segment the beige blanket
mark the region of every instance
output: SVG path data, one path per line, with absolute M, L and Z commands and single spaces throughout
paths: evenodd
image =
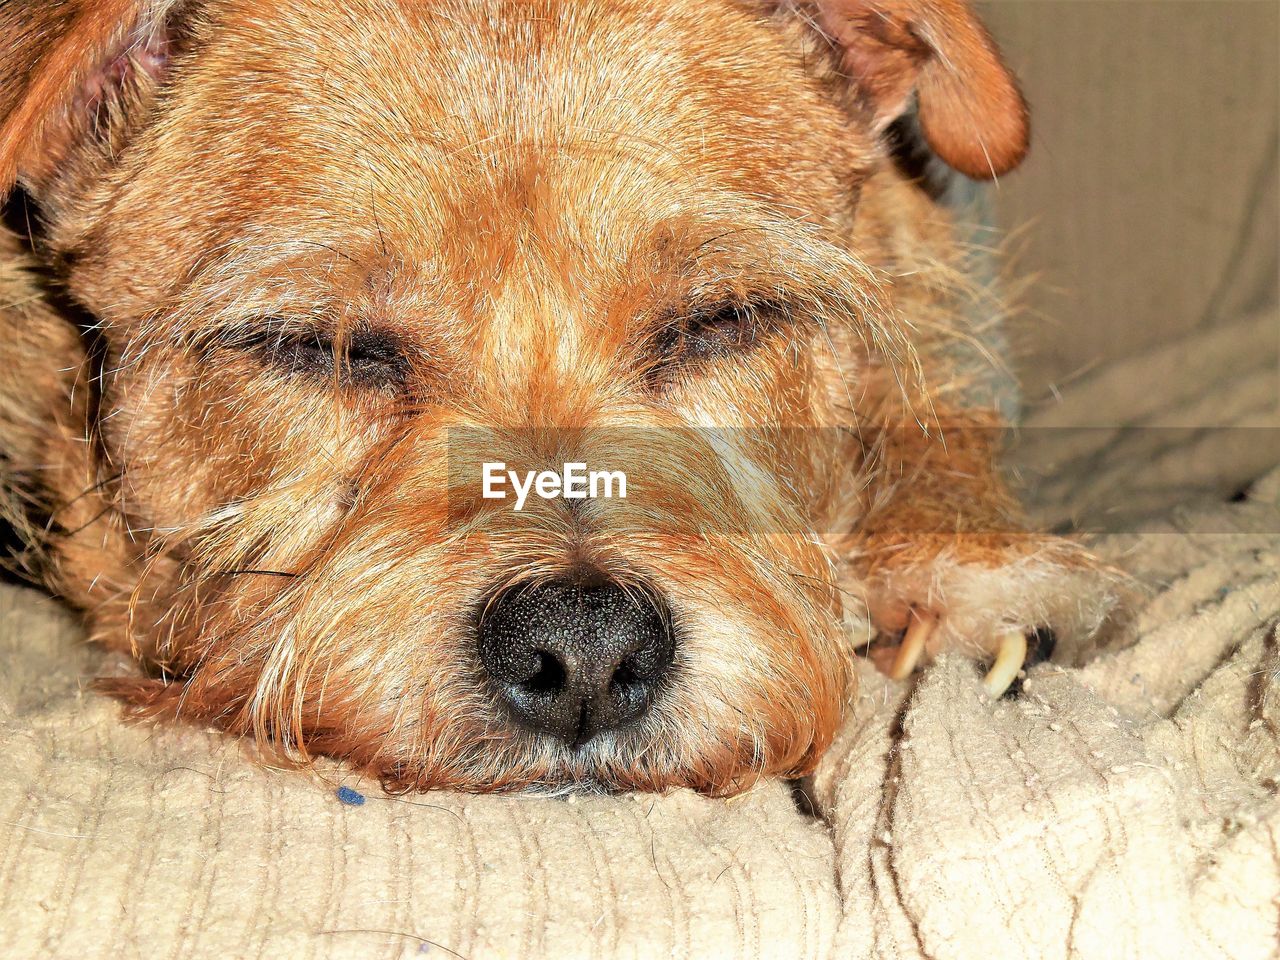
M 1280 920 L 1280 690 L 1275 618 L 1280 612 L 1280 473 L 1257 486 L 1248 502 L 1174 510 L 1158 532 L 1110 536 L 1101 546 L 1152 586 L 1134 621 L 1097 650 L 1065 652 L 1077 665 L 1036 667 L 1021 700 L 993 703 L 981 693 L 975 668 L 961 659 L 942 660 L 911 690 L 864 669 L 861 694 L 846 730 L 808 790 L 809 815 L 785 785 L 772 782 L 733 802 L 710 801 L 690 794 L 566 800 L 428 795 L 394 800 L 332 764 L 311 774 L 257 767 L 227 738 L 197 731 L 125 725 L 115 704 L 85 689 L 84 678 L 107 668 L 53 601 L 10 587 L 0 594 L 0 958 L 95 957 L 461 957 L 1254 958 L 1276 955 Z

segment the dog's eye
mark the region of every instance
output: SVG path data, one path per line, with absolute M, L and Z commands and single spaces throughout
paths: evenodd
M 360 387 L 402 387 L 409 377 L 410 365 L 401 340 L 389 332 L 365 329 L 351 330 L 338 341 L 329 331 L 309 326 L 296 329 L 275 328 L 255 331 L 237 338 L 239 346 L 251 350 L 270 366 L 292 376 L 331 380 L 337 372 L 342 381 Z
M 777 304 L 739 303 L 719 304 L 693 310 L 686 314 L 671 318 L 655 337 L 655 352 L 660 363 L 665 365 L 697 363 L 749 350 L 762 340 L 773 327 L 772 319 L 784 312 Z

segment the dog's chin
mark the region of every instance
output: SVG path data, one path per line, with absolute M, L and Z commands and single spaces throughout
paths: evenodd
M 506 769 L 490 778 L 458 778 L 456 770 L 424 770 L 409 778 L 393 775 L 382 777 L 385 788 L 396 793 L 445 789 L 478 794 L 522 794 L 553 797 L 617 796 L 636 793 L 659 794 L 685 789 L 709 796 L 732 796 L 745 791 L 770 774 L 764 767 L 743 763 L 734 764 L 722 771 L 711 772 L 695 757 L 688 766 L 676 766 L 666 769 L 625 760 L 616 755 L 596 756 L 596 750 L 560 747 L 550 762 Z M 786 776 L 802 776 L 806 771 L 796 771 Z
M 468 788 L 475 792 L 519 793 L 547 797 L 615 796 L 632 792 L 662 792 L 695 786 L 684 772 L 673 766 L 662 769 L 652 765 L 647 768 L 636 763 L 637 750 L 630 731 L 619 731 L 598 735 L 586 743 L 571 745 L 536 731 L 517 730 L 514 741 L 524 745 L 526 757 L 495 776 L 474 781 Z M 449 780 L 456 771 L 438 771 L 434 776 L 428 771 L 422 771 L 425 782 Z M 421 790 L 424 784 L 421 779 L 414 787 Z
M 182 681 L 120 677 L 99 681 L 98 690 L 124 700 L 134 719 L 210 724 L 244 737 L 249 750 L 270 762 L 292 765 L 320 756 L 337 758 L 379 779 L 392 794 L 444 790 L 478 794 L 527 793 L 552 796 L 664 793 L 684 788 L 709 796 L 731 796 L 749 789 L 766 776 L 797 777 L 807 774 L 830 739 L 830 732 L 815 725 L 814 718 L 832 713 L 815 704 L 808 716 L 774 716 L 772 730 L 748 734 L 742 727 L 693 725 L 662 712 L 625 728 L 603 732 L 576 746 L 495 715 L 478 724 L 474 717 L 427 732 L 419 724 L 391 725 L 365 712 L 355 716 L 339 711 L 313 715 L 296 736 L 265 736 L 245 723 L 244 703 L 212 697 Z M 381 735 L 374 736 L 370 726 L 382 726 Z
M 662 713 L 621 729 L 603 732 L 580 744 L 569 744 L 556 737 L 503 721 L 502 729 L 480 748 L 453 756 L 438 754 L 424 762 L 422 757 L 380 771 L 384 785 L 395 793 L 445 789 L 474 793 L 527 793 L 556 796 L 664 793 L 683 788 L 713 797 L 741 794 L 766 777 L 796 778 L 809 774 L 834 732 L 818 725 L 818 718 L 839 715 L 835 705 L 814 705 L 806 714 L 771 717 L 770 728 L 750 731 L 745 723 L 705 726 Z M 441 731 L 454 740 L 453 731 Z

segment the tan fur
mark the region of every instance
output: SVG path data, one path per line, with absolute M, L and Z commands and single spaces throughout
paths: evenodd
M 81 2 L 31 40 L 0 56 L 3 77 L 35 63 L 34 81 L 1 80 L 0 175 L 15 170 L 45 219 L 30 264 L 6 237 L 0 255 L 2 366 L 34 374 L 0 381 L 0 445 L 11 491 L 38 490 L 52 522 L 31 530 L 31 510 L 9 503 L 46 559 L 46 583 L 82 608 L 94 638 L 151 663 L 157 679 L 115 684 L 145 711 L 212 722 L 298 756 L 332 753 L 379 773 L 391 787 L 491 790 L 567 782 L 731 794 L 765 774 L 796 776 L 811 770 L 844 714 L 864 607 L 948 606 L 929 570 L 1014 571 L 1033 552 L 1076 593 L 1088 558 L 1014 535 L 1019 516 L 994 468 L 993 413 L 965 387 L 960 356 L 974 337 L 955 223 L 887 154 L 883 102 L 850 84 L 820 22 L 836 5 L 639 0 L 217 1 L 178 5 Z M 678 678 L 642 722 L 573 750 L 529 737 L 504 721 L 484 687 L 474 649 L 474 612 L 497 584 L 552 578 L 582 562 L 665 595 L 681 626 Z M 394 330 L 408 363 L 404 383 L 357 386 L 338 371 L 327 384 L 284 375 L 236 339 L 269 317 L 278 331 L 319 323 L 344 341 L 371 327 Z M 537 503 L 522 515 L 479 498 L 477 463 L 498 458 L 530 469 L 574 458 L 627 471 L 634 487 L 627 502 Z M 653 344 L 701 303 L 773 303 L 761 343 L 694 366 L 668 365 Z M 30 280 L 32 269 L 60 284 L 100 325 L 106 348 L 100 384 L 79 335 Z M 934 32 L 981 30 L 961 4 L 928 5 Z M 1010 80 L 984 45 L 973 69 L 981 96 Z M 1002 606 L 997 618 L 1036 628 L 1052 605 Z M 27 30 L 41 3 L 9 7 L 0 34 Z M 1023 109 L 995 94 L 976 115 Z M 983 144 L 953 142 L 943 155 L 973 157 Z M 967 96 L 962 85 L 934 98 L 934 109 Z M 1096 615 L 1065 628 L 1093 630 Z

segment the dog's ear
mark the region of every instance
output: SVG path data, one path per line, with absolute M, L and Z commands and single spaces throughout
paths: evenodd
M 835 44 L 847 72 L 881 132 L 910 108 L 914 93 L 921 130 L 935 154 L 955 169 L 977 179 L 993 178 L 1019 165 L 1029 147 L 1029 119 L 1026 103 L 1010 70 L 1005 66 L 995 42 L 965 0 L 808 0 L 808 13 L 829 40 Z
M 167 11 L 175 5 L 174 0 L 0 0 L 0 198 L 19 180 L 39 182 L 49 177 L 78 138 L 91 135 L 106 138 L 109 126 L 119 120 L 124 99 L 135 98 L 164 74 L 168 60 Z

